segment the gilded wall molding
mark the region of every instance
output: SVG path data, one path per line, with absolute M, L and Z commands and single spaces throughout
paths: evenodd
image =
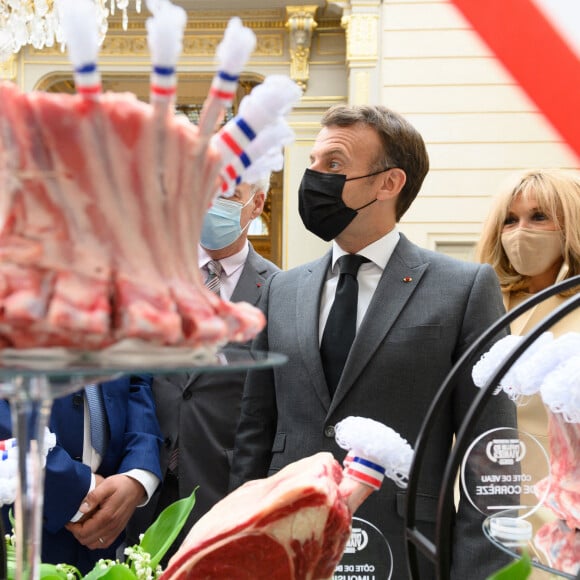
M 16 56 L 13 54 L 6 59 L 0 63 L 0 80 L 15 80 L 17 75 Z
M 103 44 L 100 51 L 100 56 L 111 57 L 131 56 L 136 57 L 149 57 L 149 52 L 146 35 L 108 35 Z M 217 47 L 223 38 L 223 32 L 213 34 L 197 34 L 185 35 L 183 41 L 183 56 L 190 56 L 209 57 L 214 58 Z M 257 41 L 256 47 L 251 56 L 255 57 L 282 57 L 284 52 L 284 33 L 281 31 L 277 33 L 256 35 Z M 36 57 L 45 57 L 58 55 L 66 59 L 66 55 L 61 50 L 59 45 L 51 48 L 35 49 L 30 47 L 29 55 Z
M 374 14 L 356 13 L 352 13 L 342 18 L 342 26 L 346 29 L 347 51 L 347 61 L 366 60 L 378 60 L 378 24 L 379 20 L 378 15 Z
M 202 30 L 218 30 L 223 33 L 231 17 L 236 16 L 242 19 L 244 26 L 254 29 L 284 29 L 285 25 L 281 9 L 271 10 L 225 11 L 202 11 L 196 10 L 188 15 L 188 19 L 185 30 L 185 34 Z M 115 17 L 108 19 L 108 34 L 146 33 L 146 16 L 138 15 L 130 18 L 126 29 L 123 28 L 121 20 Z
M 290 78 L 297 83 L 300 88 L 305 92 L 310 74 L 309 58 L 310 60 L 310 47 L 312 43 L 312 36 L 318 24 L 315 17 L 318 6 L 309 5 L 307 6 L 286 6 L 286 28 L 290 37 Z
M 189 56 L 215 57 L 217 47 L 223 38 L 222 34 L 216 35 L 202 34 L 184 36 L 183 45 L 183 54 Z M 283 32 L 270 34 L 256 34 L 256 47 L 252 53 L 252 57 L 264 57 L 283 56 L 284 45 Z

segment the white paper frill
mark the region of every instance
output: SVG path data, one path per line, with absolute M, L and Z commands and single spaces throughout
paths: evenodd
M 567 422 L 580 423 L 580 333 L 574 332 L 566 333 L 555 339 L 552 333 L 546 332 L 538 337 L 511 366 L 501 379 L 498 387 L 502 390 L 514 401 L 519 404 L 525 404 L 527 397 L 539 393 L 544 403 L 552 412 L 561 414 Z M 497 342 L 475 365 L 472 372 L 472 377 L 476 386 L 483 388 L 509 354 L 523 341 L 524 337 L 510 335 Z
M 401 487 L 405 487 L 410 469 L 413 456 L 413 450 L 409 443 L 390 427 L 369 418 L 352 416 L 344 419 L 335 425 L 335 440 L 340 447 L 349 451 L 349 455 L 362 457 L 379 465 L 385 469 L 385 475 Z

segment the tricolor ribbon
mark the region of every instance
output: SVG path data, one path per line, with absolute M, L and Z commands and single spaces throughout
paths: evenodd
M 176 92 L 176 72 L 175 67 L 154 66 L 152 72 L 150 82 L 151 83 L 150 90 L 152 95 L 156 97 L 166 98 L 170 98 L 174 96 Z
M 256 133 L 248 123 L 242 117 L 236 117 L 225 126 L 223 130 L 219 132 L 219 144 L 235 155 L 234 159 L 227 165 L 224 168 L 221 175 L 222 179 L 221 189 L 223 194 L 228 191 L 232 182 L 238 184 L 241 180 L 241 176 L 244 170 L 250 166 L 252 161 L 244 151 L 252 140 L 256 138 Z
M 91 63 L 80 66 L 74 69 L 75 86 L 78 93 L 82 95 L 91 97 L 101 93 L 102 90 L 101 79 L 96 63 Z
M 9 450 L 17 447 L 17 442 L 16 438 L 11 438 L 4 440 L 0 441 L 0 450 L 3 451 L 9 451 Z
M 348 476 L 367 485 L 368 485 L 376 490 L 380 489 L 385 473 L 385 468 L 378 464 L 361 457 L 349 454 L 344 460 L 345 472 Z
M 220 100 L 225 107 L 229 106 L 233 101 L 239 78 L 239 75 L 235 74 L 230 74 L 225 71 L 218 71 L 214 77 L 210 89 L 209 94 L 214 97 Z

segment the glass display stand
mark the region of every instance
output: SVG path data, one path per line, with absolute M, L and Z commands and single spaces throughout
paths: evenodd
M 16 580 L 37 580 L 40 576 L 44 473 L 44 438 L 50 415 L 53 400 L 79 390 L 85 385 L 112 379 L 121 375 L 138 373 L 157 374 L 197 371 L 206 372 L 230 372 L 274 367 L 285 363 L 287 359 L 284 355 L 233 347 L 197 356 L 187 356 L 185 349 L 161 349 L 152 356 L 147 350 L 116 352 L 107 356 L 97 353 L 72 353 L 59 349 L 53 354 L 50 349 L 35 351 L 3 351 L 0 363 L 0 396 L 10 401 L 14 436 L 18 439 L 18 466 L 19 476 L 15 512 L 16 556 Z
M 578 577 L 560 570 L 550 559 L 550 555 L 537 548 L 533 542 L 540 526 L 537 524 L 537 518 L 527 518 L 524 514 L 525 508 L 520 509 L 507 510 L 486 518 L 483 525 L 483 532 L 493 545 L 515 558 L 519 558 L 525 553 L 529 554 L 535 567 L 550 573 L 554 576 L 573 580 Z M 558 520 L 552 515 L 551 519 L 555 524 Z M 570 531 L 570 534 L 580 534 L 580 531 Z M 540 525 L 550 523 L 546 521 Z

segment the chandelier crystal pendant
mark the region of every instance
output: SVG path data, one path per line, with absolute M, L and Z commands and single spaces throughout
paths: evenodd
M 63 38 L 58 11 L 58 0 L 0 0 L 0 62 L 6 60 L 14 53 L 18 53 L 23 46 L 29 44 L 36 49 L 49 48 L 57 44 L 63 44 Z M 102 42 L 107 32 L 109 15 L 113 16 L 117 10 L 122 12 L 122 28 L 127 31 L 128 21 L 127 11 L 131 0 L 95 0 L 96 16 L 99 24 L 100 40 Z M 138 14 L 141 10 L 142 0 L 134 0 L 135 8 Z

